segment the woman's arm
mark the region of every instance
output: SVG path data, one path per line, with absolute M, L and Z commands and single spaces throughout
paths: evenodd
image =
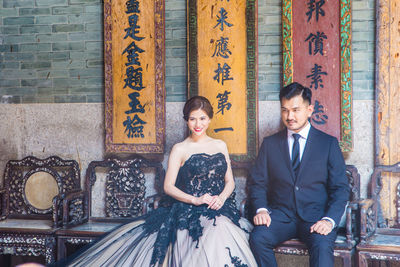
M 192 195 L 186 193 L 181 190 L 175 186 L 176 179 L 180 168 L 184 158 L 184 153 L 179 147 L 179 145 L 174 145 L 169 156 L 168 166 L 164 183 L 164 190 L 166 194 L 182 202 L 195 205 L 208 204 L 211 200 L 211 196 L 207 194 L 200 197 L 196 197 Z

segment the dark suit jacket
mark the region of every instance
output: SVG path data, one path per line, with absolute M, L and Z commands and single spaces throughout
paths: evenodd
M 251 171 L 250 194 L 250 199 L 254 209 L 265 208 L 270 209 L 272 220 L 288 221 L 297 215 L 305 221 L 310 222 L 315 222 L 326 216 L 332 218 L 338 225 L 349 197 L 349 189 L 348 180 L 345 173 L 345 163 L 336 138 L 311 127 L 301 161 L 298 177 L 296 177 L 292 169 L 288 146 L 286 129 L 264 139 L 254 166 Z

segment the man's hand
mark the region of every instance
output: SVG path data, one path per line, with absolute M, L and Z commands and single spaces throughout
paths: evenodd
M 318 221 L 313 225 L 310 227 L 310 231 L 311 233 L 315 232 L 322 235 L 327 235 L 332 231 L 333 227 L 332 223 L 330 221 L 326 220 L 322 220 Z
M 255 215 L 253 219 L 255 225 L 267 225 L 265 226 L 269 227 L 271 223 L 271 218 L 268 212 L 266 211 L 261 211 Z

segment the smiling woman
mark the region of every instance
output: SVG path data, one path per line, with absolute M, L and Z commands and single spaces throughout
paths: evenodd
M 192 111 L 190 115 L 188 122 L 187 122 L 189 130 L 191 131 L 192 137 L 199 136 L 200 136 L 207 130 L 211 120 L 209 117 L 203 110 L 199 109 L 200 110 Z
M 235 201 L 233 190 L 235 186 L 227 146 L 223 141 L 209 137 L 207 132 L 213 113 L 212 107 L 206 98 L 196 95 L 187 101 L 183 109 L 184 116 L 191 133 L 185 140 L 174 145 L 170 154 L 167 171 L 164 183 L 164 190 L 167 195 L 161 203 L 159 208 L 145 215 L 139 219 L 124 225 L 113 231 L 70 262 L 71 266 L 201 266 L 257 266 L 248 242 L 248 234 L 252 227 L 248 220 L 240 217 Z
M 198 136 L 201 137 L 206 132 L 213 116 L 213 109 L 209 101 L 205 97 L 197 96 L 187 101 L 184 107 L 183 114 L 184 112 L 184 117 L 187 122 L 188 127 L 191 132 L 193 138 L 194 137 Z

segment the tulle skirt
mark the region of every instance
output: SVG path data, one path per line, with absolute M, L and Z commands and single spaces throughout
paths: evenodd
M 155 264 L 155 266 L 182 267 L 188 267 L 192 266 L 205 267 L 245 266 L 256 267 L 257 265 L 248 243 L 248 233 L 242 229 L 246 229 L 249 233 L 253 227 L 246 219 L 241 218 L 239 222 L 241 227 L 236 226 L 229 218 L 221 215 L 214 220 L 201 216 L 200 221 L 203 228 L 203 232 L 198 241 L 194 241 L 187 230 L 177 230 L 175 242 L 169 245 L 164 260 Z M 158 231 L 151 234 L 145 234 L 144 220 L 129 223 L 124 225 L 113 231 L 81 254 L 70 263 L 69 266 L 83 266 L 87 267 L 92 266 L 136 266 L 140 267 L 151 266 L 151 261 L 155 242 L 157 237 Z

